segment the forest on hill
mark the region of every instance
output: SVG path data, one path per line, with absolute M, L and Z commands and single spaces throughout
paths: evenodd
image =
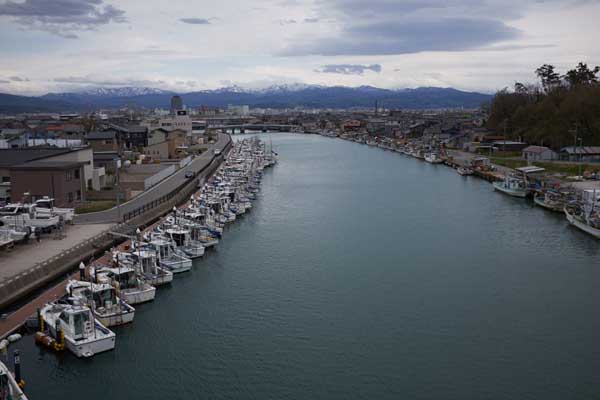
M 574 145 L 580 137 L 583 146 L 600 146 L 600 86 L 599 77 L 600 67 L 591 68 L 581 61 L 577 66 L 563 74 L 559 73 L 553 65 L 544 64 L 535 71 L 539 79 L 537 83 L 527 84 L 516 82 L 512 90 L 506 88 L 495 94 L 490 106 L 487 126 L 499 134 L 505 134 L 512 139 L 520 139 L 530 144 L 544 145 L 557 150 L 563 147 Z

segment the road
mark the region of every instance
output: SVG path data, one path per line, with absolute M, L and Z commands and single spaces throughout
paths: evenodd
M 214 150 L 222 151 L 232 139 L 228 135 L 219 134 L 217 142 L 209 147 L 208 151 L 194 158 L 190 164 L 176 172 L 158 184 L 127 202 L 107 210 L 86 214 L 76 215 L 74 219 L 74 223 L 79 224 L 88 224 L 117 222 L 126 214 L 142 207 L 170 193 L 175 191 L 191 179 L 197 179 L 197 177 L 191 178 L 186 178 L 185 173 L 190 170 L 196 174 L 211 163 L 217 156 L 214 155 Z

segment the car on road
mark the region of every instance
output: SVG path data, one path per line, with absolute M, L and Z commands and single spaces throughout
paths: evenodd
M 221 151 L 217 149 L 214 150 L 214 155 L 218 155 L 217 156 L 221 154 Z
M 185 174 L 185 178 L 193 178 L 195 175 L 193 171 L 186 171 Z

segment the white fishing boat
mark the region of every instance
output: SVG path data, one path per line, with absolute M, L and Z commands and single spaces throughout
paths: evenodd
M 138 243 L 132 251 L 123 258 L 130 261 L 132 266 L 137 264 L 143 280 L 147 283 L 155 287 L 171 283 L 173 279 L 173 273 L 169 270 L 158 265 L 157 256 L 156 251 L 148 246 L 144 246 Z
M 570 224 L 587 233 L 599 239 L 600 239 L 600 191 L 596 190 L 584 190 L 582 194 L 582 199 L 580 203 L 570 203 L 565 206 L 564 211 L 567 219 Z
M 65 222 L 72 222 L 75 212 L 73 208 L 63 208 L 55 207 L 55 199 L 45 196 L 41 199 L 36 200 L 35 204 L 37 209 L 39 213 L 53 215 L 57 215 L 62 218 Z
M 162 230 L 164 235 L 172 240 L 172 243 L 188 257 L 192 259 L 195 259 L 203 256 L 205 252 L 205 248 L 201 242 L 192 239 L 190 230 L 181 226 L 175 224 L 170 227 Z
M 98 284 L 85 281 L 69 280 L 66 286 L 66 292 L 72 297 L 76 298 L 81 301 L 91 309 L 95 317 L 105 326 L 115 326 L 129 323 L 133 321 L 135 313 L 135 309 L 117 296 L 115 288 L 107 283 Z
M 513 175 L 507 175 L 504 181 L 498 182 L 493 182 L 494 189 L 511 196 L 524 198 L 528 196 L 529 192 L 530 192 L 525 181 L 521 178 Z
M 135 269 L 124 265 L 120 265 L 113 267 L 108 267 L 104 266 L 97 269 L 93 266 L 93 276 L 97 276 L 97 283 L 108 283 L 115 287 L 119 296 L 128 304 L 133 305 L 142 303 L 154 300 L 155 296 L 156 288 L 146 282 L 140 277 Z
M 443 162 L 443 160 L 437 152 L 429 152 L 424 155 L 424 157 L 425 161 L 434 164 L 439 164 Z
M 6 365 L 0 361 L 0 400 L 27 400 L 26 396 L 16 381 L 12 373 Z
M 457 168 L 457 172 L 462 176 L 466 176 L 473 175 L 474 172 L 473 169 L 472 169 L 468 167 L 462 166 Z
M 176 248 L 171 240 L 159 234 L 152 234 L 147 242 L 149 246 L 157 252 L 159 265 L 169 270 L 174 274 L 185 272 L 191 270 L 192 264 L 192 260 L 189 258 L 182 252 Z
M 64 334 L 66 348 L 78 357 L 89 357 L 102 352 L 114 349 L 116 338 L 116 334 L 95 319 L 89 307 L 83 305 L 79 305 L 55 303 L 50 303 L 41 308 L 40 314 L 53 337 L 57 338 L 61 330 Z
M 59 216 L 52 214 L 38 212 L 35 205 L 30 204 L 12 203 L 14 204 L 9 204 L 0 209 L 0 220 L 6 225 L 10 225 L 16 227 L 36 227 L 44 230 L 48 230 L 57 225 L 60 221 Z

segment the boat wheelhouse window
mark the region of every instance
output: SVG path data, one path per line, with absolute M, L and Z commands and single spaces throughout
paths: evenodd
M 110 303 L 115 303 L 115 295 L 114 290 L 109 289 L 105 289 L 100 291 L 94 292 L 94 303 L 95 303 L 97 307 L 104 307 L 108 301 Z
M 64 322 L 68 325 L 69 323 L 69 316 L 66 312 L 62 312 L 58 318 Z
M 85 312 L 80 312 L 73 314 L 73 322 L 74 334 L 77 335 L 81 335 L 84 333 L 85 325 L 86 322 L 89 321 L 89 315 L 88 313 L 84 311 Z

